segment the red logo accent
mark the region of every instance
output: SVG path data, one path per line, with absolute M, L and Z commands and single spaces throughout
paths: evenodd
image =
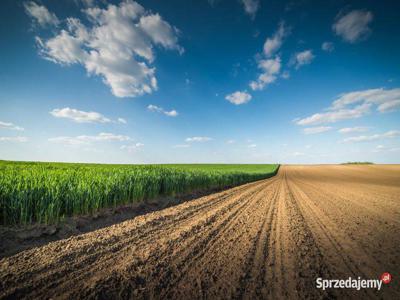
M 387 284 L 391 282 L 392 278 L 391 274 L 387 272 L 386 272 L 381 275 L 381 279 L 383 283 Z

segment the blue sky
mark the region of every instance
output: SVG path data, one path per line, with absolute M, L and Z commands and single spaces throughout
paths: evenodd
M 262 1 L 253 0 L 143 1 L 14 1 L 8 0 L 1 3 L 0 92 L 0 159 L 17 160 L 118 163 L 335 163 L 366 160 L 381 163 L 400 163 L 400 33 L 399 3 L 392 1 Z

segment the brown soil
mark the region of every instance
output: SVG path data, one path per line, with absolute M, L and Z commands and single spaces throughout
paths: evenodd
M 134 218 L 118 224 L 28 250 L 0 260 L 0 298 L 52 298 L 73 299 L 90 298 L 103 299 L 126 298 L 214 299 L 245 298 L 372 298 L 399 299 L 400 253 L 400 166 L 360 166 L 346 165 L 342 166 L 283 166 L 275 177 L 237 187 Z M 369 289 L 358 291 L 347 289 L 332 289 L 324 291 L 316 289 L 315 278 L 336 279 L 359 278 L 378 279 L 383 272 L 391 273 L 393 280 L 380 291 Z
M 66 218 L 58 224 L 38 224 L 11 226 L 0 226 L 0 259 L 4 257 L 10 256 L 22 251 L 47 244 L 51 242 L 67 238 L 96 230 L 129 220 L 140 215 L 164 209 L 168 207 L 177 205 L 181 203 L 224 190 L 225 189 L 209 189 L 211 190 L 193 191 L 190 193 L 173 197 L 171 196 L 153 199 L 114 208 L 104 208 L 92 214 L 74 216 Z

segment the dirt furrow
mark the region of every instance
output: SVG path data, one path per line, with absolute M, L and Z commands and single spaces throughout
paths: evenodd
M 0 260 L 0 299 L 22 298 L 29 299 L 149 299 L 240 299 L 353 298 L 399 298 L 400 291 L 397 279 L 400 275 L 399 259 L 400 227 L 400 166 L 283 166 L 274 178 L 251 183 L 190 201 L 159 211 L 140 216 L 112 226 L 28 250 Z M 383 272 L 390 272 L 395 280 L 380 291 L 372 289 L 329 289 L 324 291 L 316 288 L 316 279 L 342 279 L 353 278 L 378 279 Z
M 327 292 L 315 289 L 315 279 L 320 277 L 323 278 L 331 278 L 328 266 L 325 264 L 324 259 L 312 233 L 300 209 L 296 198 L 288 181 L 287 173 L 284 173 L 284 180 L 286 196 L 285 199 L 285 204 L 290 221 L 289 224 L 289 233 L 294 247 L 292 249 L 296 265 L 296 272 L 291 280 L 296 281 L 296 298 L 303 296 L 313 299 L 330 296 Z

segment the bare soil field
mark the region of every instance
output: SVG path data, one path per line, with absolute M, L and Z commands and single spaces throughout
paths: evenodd
M 400 299 L 400 287 L 398 279 L 400 275 L 400 166 L 362 165 L 322 166 L 283 166 L 275 177 L 237 187 L 134 218 L 115 225 L 24 251 L 0 260 L 0 298 L 46 299 L 50 298 L 73 299 L 89 298 L 102 299 L 127 298 L 185 299 L 278 298 L 371 298 Z M 316 278 L 345 279 L 350 278 L 379 279 L 383 272 L 389 272 L 394 279 L 379 291 L 372 289 L 330 289 L 325 291 L 316 288 Z

